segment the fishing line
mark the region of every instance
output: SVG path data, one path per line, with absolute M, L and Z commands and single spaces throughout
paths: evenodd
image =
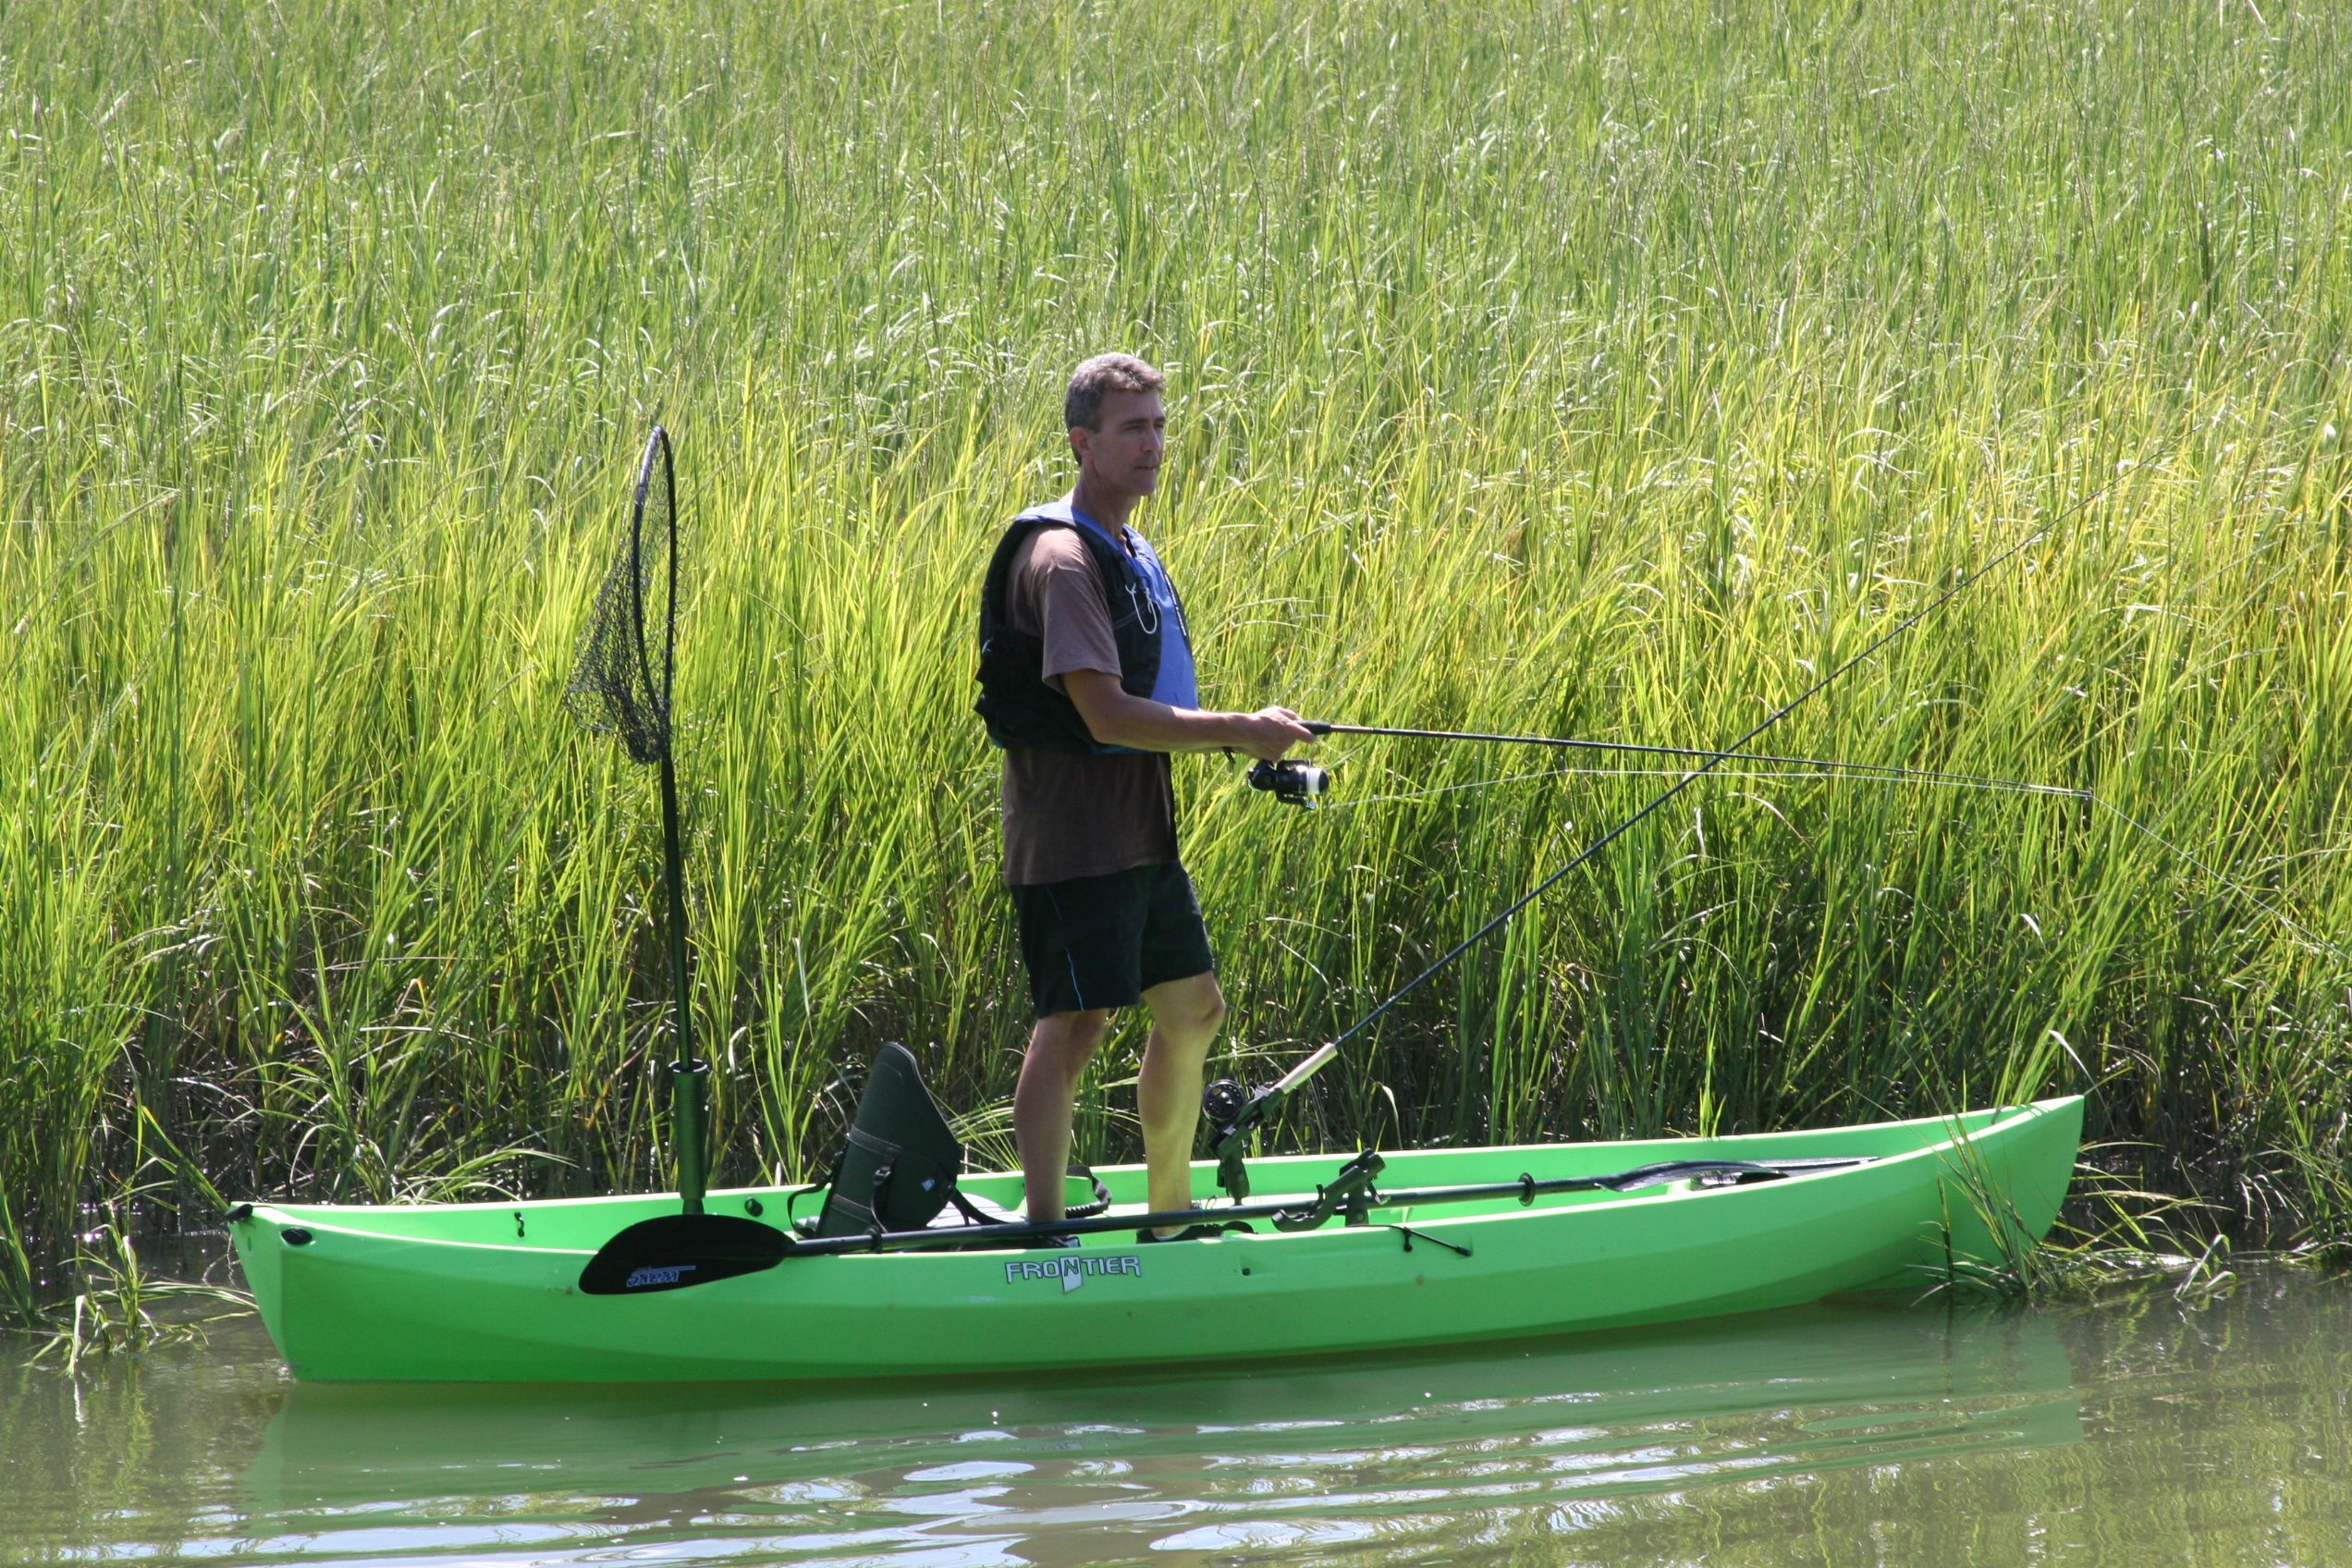
M 2089 791 L 2071 787 L 1975 776 L 1824 761 L 1804 768 L 1713 772 L 1710 778 L 1755 780 L 1843 779 L 1862 783 L 1913 784 L 1989 791 L 2094 799 Z M 1569 766 L 1432 787 L 1425 790 L 1330 802 L 1318 808 L 1328 814 L 1366 806 L 1430 798 L 1451 793 L 1548 778 L 1574 777 L 1681 778 L 1685 770 L 1596 766 Z M 1726 760 L 1746 760 L 1739 755 Z
M 1991 787 L 2024 787 L 2017 781 L 1982 776 L 1836 759 L 1735 752 L 1725 753 L 1707 749 L 1564 737 L 1341 725 L 1309 720 L 1305 728 L 1320 734 L 1339 733 L 1584 750 L 1635 755 L 1713 758 L 1929 781 L 1966 782 Z
M 2160 845 L 2226 888 L 2240 895 L 2276 920 L 2290 932 L 2340 958 L 2352 962 L 2352 954 L 2333 941 L 2307 928 L 2243 883 L 2214 869 L 2192 852 L 2107 801 L 2087 790 L 2083 796 L 2136 831 Z
M 1285 1095 L 1327 1062 L 1346 1042 L 1361 1034 L 1403 1000 L 1558 883 L 1722 763 L 1739 754 L 1747 742 L 1779 723 L 1800 705 L 2024 550 L 2047 537 L 2047 528 L 2026 535 L 1971 573 L 1962 575 L 1940 595 L 1873 640 L 1726 746 L 1708 757 L 1492 917 L 1305 1060 L 1274 1086 Z M 2104 492 L 2097 492 L 2068 510 L 2077 509 Z
M 1563 737 L 1343 725 L 1309 721 L 1304 727 L 1318 734 L 1337 733 L 1585 750 L 1653 756 L 1715 757 L 1724 754 L 1710 749 Z M 1821 758 L 1734 752 L 1728 759 L 1807 767 L 1877 772 L 1900 777 L 1971 779 L 1982 782 L 2005 782 L 1984 776 L 1956 775 L 1939 771 Z
M 1307 720 L 1305 727 L 1319 734 L 1341 733 L 1491 742 L 1653 756 L 1694 756 L 1821 771 L 1824 776 L 1960 785 L 1997 790 L 2064 793 L 2064 789 L 1992 777 L 1825 758 L 1734 752 L 1727 756 L 1696 748 L 1573 738 L 1339 725 Z M 1273 763 L 1260 761 L 1250 770 L 1249 784 L 1293 805 L 1323 810 L 1417 798 L 1530 778 L 1574 774 L 1621 774 L 1626 777 L 1677 777 L 1677 771 L 1617 768 L 1561 768 L 1333 804 L 1329 800 L 1330 768 L 1286 760 Z

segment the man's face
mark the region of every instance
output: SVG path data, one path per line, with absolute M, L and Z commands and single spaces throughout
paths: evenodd
M 1104 395 L 1098 410 L 1096 430 L 1081 427 L 1069 433 L 1083 472 L 1097 484 L 1118 493 L 1138 496 L 1149 495 L 1156 489 L 1165 446 L 1166 415 L 1158 392 L 1113 392 Z

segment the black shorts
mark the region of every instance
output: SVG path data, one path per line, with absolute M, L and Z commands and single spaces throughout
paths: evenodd
M 1170 861 L 1056 883 L 1011 886 L 1035 1016 L 1133 1005 L 1154 986 L 1210 972 L 1216 964 L 1194 891 L 1182 865 Z

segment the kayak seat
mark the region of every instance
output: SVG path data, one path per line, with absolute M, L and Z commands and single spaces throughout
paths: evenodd
M 802 1219 L 794 1230 L 821 1238 L 968 1226 L 1021 1223 L 1023 1216 L 995 1202 L 962 1191 L 957 1185 L 965 1150 L 921 1078 L 915 1057 L 901 1045 L 886 1041 L 876 1052 L 843 1146 L 824 1183 L 827 1197 L 813 1225 Z M 1072 1165 L 1071 1174 L 1092 1186 L 1094 1201 L 1068 1207 L 1064 1218 L 1083 1219 L 1107 1211 L 1112 1204 L 1108 1187 L 1083 1165 Z
M 843 1147 L 826 1182 L 827 1197 L 814 1233 L 820 1237 L 926 1229 L 949 1207 L 963 1160 L 963 1148 L 924 1084 L 913 1055 L 897 1042 L 885 1042 L 877 1050 Z

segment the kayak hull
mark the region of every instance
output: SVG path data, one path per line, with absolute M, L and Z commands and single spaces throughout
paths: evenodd
M 1124 1232 L 1087 1236 L 1077 1249 L 866 1253 L 786 1258 L 773 1269 L 680 1290 L 631 1296 L 582 1294 L 579 1274 L 597 1247 L 629 1223 L 676 1210 L 676 1198 L 655 1195 L 521 1203 L 380 1207 L 261 1205 L 240 1209 L 231 1235 L 274 1343 L 302 1380 L 614 1381 L 827 1379 L 1300 1356 L 1666 1322 L 1798 1305 L 1840 1291 L 1933 1282 L 1962 1262 L 1997 1268 L 2040 1242 L 2064 1197 L 2079 1144 L 2081 1103 L 2073 1097 L 1942 1119 L 1729 1138 L 1417 1151 L 1387 1156 L 1386 1190 L 1610 1173 L 1664 1160 L 1866 1158 L 1870 1162 L 1731 1188 L 1689 1184 L 1373 1212 L 1368 1224 L 1147 1245 Z M 1339 1166 L 1330 1155 L 1252 1160 L 1256 1194 L 1314 1192 Z M 785 1223 L 790 1189 L 714 1192 L 710 1210 Z M 975 1194 L 1017 1205 L 1017 1173 L 965 1177 Z M 1141 1168 L 1099 1171 L 1121 1204 L 1141 1204 Z M 1213 1192 L 1213 1166 L 1195 1166 L 1195 1194 Z

